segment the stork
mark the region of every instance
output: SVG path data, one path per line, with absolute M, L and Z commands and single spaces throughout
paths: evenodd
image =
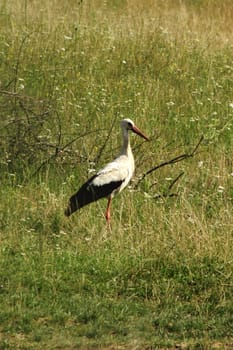
M 129 131 L 132 131 L 146 140 L 150 141 L 135 125 L 131 119 L 123 119 L 121 122 L 122 135 L 123 141 L 120 155 L 111 162 L 107 164 L 104 168 L 100 170 L 86 182 L 79 189 L 69 200 L 68 205 L 65 211 L 65 215 L 69 216 L 76 211 L 87 205 L 104 197 L 108 198 L 107 207 L 105 217 L 110 226 L 110 209 L 112 198 L 126 187 L 133 175 L 135 167 L 133 154 L 131 149 L 129 135 Z

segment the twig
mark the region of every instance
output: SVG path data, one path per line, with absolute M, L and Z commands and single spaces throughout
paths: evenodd
M 55 150 L 55 155 L 56 157 L 59 152 L 60 146 L 61 144 L 62 134 L 61 119 L 59 114 L 57 111 L 55 112 L 58 120 L 58 137 L 57 144 Z
M 103 152 L 110 137 L 114 126 L 117 118 L 117 116 L 114 117 L 116 118 L 114 118 L 108 133 L 103 144 L 98 153 L 94 159 L 93 162 L 97 164 L 98 164 L 100 158 Z
M 146 176 L 147 176 L 158 169 L 167 165 L 171 165 L 192 157 L 196 154 L 197 150 L 199 147 L 204 138 L 203 134 L 195 147 L 191 153 L 185 153 L 175 157 L 167 161 L 165 161 L 154 167 L 150 169 L 141 176 L 135 186 L 136 187 L 138 186 L 140 182 L 144 180 Z
M 20 60 L 23 50 L 24 45 L 27 39 L 33 34 L 34 34 L 34 31 L 25 35 L 22 40 L 20 44 L 16 61 L 15 68 L 14 66 L 15 73 L 13 89 L 14 93 L 16 93 L 18 75 L 19 71 L 20 64 Z
M 169 193 L 173 187 L 181 177 L 182 176 L 184 175 L 184 172 L 181 172 L 171 183 L 168 188 L 167 191 L 162 194 L 155 195 L 153 198 L 155 199 L 171 197 L 175 197 L 179 195 L 176 193 Z
M 183 170 L 171 183 L 168 188 L 168 192 L 171 191 L 172 187 L 176 184 L 181 177 L 181 176 L 185 175 L 184 174 Z
M 171 197 L 176 197 L 179 195 L 176 193 L 170 193 L 172 194 L 166 193 L 168 194 L 164 193 L 166 194 L 159 194 L 154 196 L 153 199 L 158 200 L 156 199 Z
M 57 157 L 59 153 L 63 152 L 63 151 L 79 139 L 80 139 L 88 135 L 101 131 L 103 131 L 103 129 L 95 129 L 97 130 L 93 130 L 80 135 L 76 137 L 70 141 L 62 147 L 58 147 L 58 145 L 56 145 L 54 146 L 55 150 L 55 153 L 54 153 L 49 157 L 43 161 L 40 165 L 33 173 L 30 177 L 31 178 L 35 176 L 45 165 L 49 164 L 52 159 Z M 50 146 L 51 148 L 51 145 Z
M 42 99 L 39 99 L 33 96 L 25 95 L 22 94 L 17 92 L 4 90 L 0 90 L 0 94 L 9 96 L 10 97 L 17 98 L 23 100 L 23 99 L 26 100 L 31 100 L 39 103 L 44 102 Z M 10 83 L 11 83 L 14 81 L 12 80 Z

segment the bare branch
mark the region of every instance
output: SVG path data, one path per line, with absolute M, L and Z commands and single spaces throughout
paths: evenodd
M 18 53 L 16 59 L 16 61 L 14 69 L 15 73 L 13 89 L 14 95 L 17 91 L 17 82 L 19 73 L 20 63 L 21 63 L 20 61 L 24 46 L 24 45 L 29 37 L 35 33 L 34 31 L 31 32 L 26 34 L 23 38 L 19 46 Z
M 98 164 L 100 158 L 103 152 L 110 137 L 114 126 L 117 118 L 117 116 L 114 117 L 116 118 L 114 118 L 108 133 L 102 146 L 99 151 L 97 155 L 94 159 L 94 163 Z
M 165 166 L 174 164 L 189 158 L 193 157 L 196 153 L 200 145 L 204 138 L 203 134 L 195 147 L 191 153 L 185 153 L 177 156 L 167 161 L 165 161 L 154 167 L 150 169 L 141 176 L 135 186 L 136 187 L 138 186 L 141 181 L 145 179 L 145 177 L 152 173 L 160 168 Z
M 170 197 L 174 197 L 178 196 L 178 193 L 170 193 L 170 192 L 173 187 L 184 174 L 183 170 L 170 184 L 168 188 L 165 192 L 161 194 L 155 194 L 157 195 L 153 196 L 153 199 L 165 198 Z M 152 188 L 154 184 L 153 183 L 150 187 L 150 189 Z
M 30 177 L 31 178 L 35 176 L 43 167 L 50 163 L 52 159 L 56 158 L 60 153 L 65 151 L 65 149 L 66 149 L 79 139 L 80 139 L 88 135 L 93 134 L 100 131 L 102 131 L 105 129 L 98 129 L 90 131 L 89 131 L 77 136 L 78 137 L 76 137 L 60 148 L 59 145 L 55 145 L 53 146 L 55 149 L 55 153 L 54 153 L 49 157 L 43 161 L 40 165 L 33 173 Z M 52 145 L 49 146 L 52 147 Z
M 171 191 L 172 187 L 176 184 L 181 177 L 181 176 L 185 175 L 184 174 L 183 170 L 171 183 L 168 188 L 168 191 Z

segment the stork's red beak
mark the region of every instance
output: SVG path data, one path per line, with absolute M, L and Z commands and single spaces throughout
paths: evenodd
M 135 126 L 133 126 L 132 129 L 132 131 L 143 138 L 147 141 L 149 141 L 149 138 L 142 133 L 140 129 Z

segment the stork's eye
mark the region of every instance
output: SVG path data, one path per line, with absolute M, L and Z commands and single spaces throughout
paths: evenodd
M 132 124 L 129 122 L 127 124 L 129 129 L 130 128 L 131 129 L 132 128 Z

